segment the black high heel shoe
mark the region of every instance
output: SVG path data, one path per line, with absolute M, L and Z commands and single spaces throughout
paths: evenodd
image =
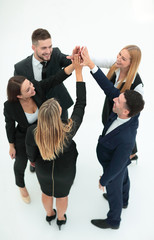
M 57 224 L 59 228 L 60 231 L 61 229 L 61 225 L 65 224 L 67 220 L 67 218 L 66 214 L 64 214 L 65 220 L 58 220 L 58 217 L 57 220 Z
M 57 210 L 53 209 L 55 213 L 55 215 L 51 216 L 46 216 L 46 220 L 49 224 L 50 225 L 51 225 L 51 221 L 55 219 L 56 217 L 56 211 Z

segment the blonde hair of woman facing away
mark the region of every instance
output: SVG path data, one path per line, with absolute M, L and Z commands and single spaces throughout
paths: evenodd
M 26 149 L 29 160 L 36 163 L 36 173 L 42 193 L 42 202 L 46 212 L 46 220 L 49 224 L 57 217 L 57 224 L 60 230 L 62 225 L 66 224 L 67 218 L 66 212 L 68 205 L 68 197 L 76 175 L 76 168 L 78 153 L 75 141 L 73 139 L 82 124 L 86 103 L 86 87 L 82 75 L 81 57 L 75 54 L 73 62 L 76 76 L 76 99 L 71 116 L 65 123 L 61 121 L 61 115 L 62 109 L 58 102 L 53 98 L 48 100 L 42 104 L 39 110 L 37 124 L 34 124 L 28 128 L 26 139 Z M 55 197 L 56 199 L 56 209 L 53 209 L 53 203 Z
M 40 151 L 41 155 L 44 160 L 52 160 L 56 158 L 56 156 L 59 156 L 59 153 L 63 153 L 63 148 L 67 146 L 67 144 L 68 134 L 65 134 L 70 132 L 72 125 L 72 121 L 73 120 L 69 119 L 67 124 L 63 123 L 61 119 L 61 108 L 58 102 L 53 98 L 50 99 L 43 103 L 39 110 L 38 117 L 37 127 L 35 130 L 35 138 L 36 144 L 37 144 Z
M 121 80 L 118 85 L 117 87 L 119 90 L 121 86 L 125 79 L 125 83 L 121 90 L 121 92 L 125 92 L 126 89 L 130 89 L 132 83 L 134 79 L 138 69 L 141 59 L 141 51 L 139 47 L 135 45 L 129 45 L 125 47 L 121 50 L 127 50 L 130 56 L 130 64 L 128 68 L 127 74 Z M 110 80 L 114 73 L 118 68 L 115 63 L 110 69 L 107 75 L 107 78 Z M 119 53 L 117 57 L 117 59 L 119 55 L 120 58 L 120 53 Z

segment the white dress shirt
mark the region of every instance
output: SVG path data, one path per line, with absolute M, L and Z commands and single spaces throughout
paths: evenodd
M 93 58 L 93 62 L 98 66 L 101 68 L 110 68 L 116 61 L 116 59 L 99 59 L 101 58 L 97 59 Z M 142 84 L 137 85 L 134 89 L 134 90 L 138 92 L 143 96 L 144 92 L 144 88 Z M 118 83 L 119 85 L 118 78 L 119 80 L 120 69 L 118 69 L 115 71 L 116 77 L 116 78 L 114 86 L 117 87 Z M 135 75 L 134 79 L 132 83 L 134 82 L 136 75 Z M 125 80 L 124 81 L 125 83 Z
M 37 60 L 34 56 L 33 54 L 32 60 L 32 64 L 34 75 L 34 79 L 38 81 L 42 80 L 42 70 L 43 66 L 40 62 L 40 61 Z

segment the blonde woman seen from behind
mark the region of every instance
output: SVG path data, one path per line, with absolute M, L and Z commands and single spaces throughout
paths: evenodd
M 77 99 L 70 119 L 69 119 L 64 123 L 61 119 L 61 115 L 62 109 L 58 102 L 54 99 L 50 99 L 43 103 L 43 104 L 39 110 L 38 119 L 37 125 L 31 126 L 28 130 L 26 138 L 26 147 L 29 158 L 31 162 L 35 162 L 36 170 L 37 177 L 42 191 L 42 202 L 44 207 L 46 211 L 46 221 L 50 223 L 55 219 L 57 214 L 57 224 L 60 230 L 61 229 L 61 225 L 65 224 L 67 220 L 66 212 L 68 204 L 68 196 L 74 180 L 76 173 L 76 163 L 78 154 L 75 143 L 73 139 L 82 122 L 85 108 L 86 104 L 86 93 L 85 84 L 82 77 L 82 67 L 80 64 L 80 57 L 77 55 L 75 55 L 73 62 L 75 68 L 76 78 L 77 83 L 76 84 Z M 56 199 L 56 209 L 53 209 L 53 204 L 54 196 Z

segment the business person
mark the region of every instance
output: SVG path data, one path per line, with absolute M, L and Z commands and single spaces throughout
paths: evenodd
M 49 77 L 44 80 L 39 82 L 34 80 L 29 81 L 26 77 L 22 76 L 15 76 L 11 78 L 8 82 L 7 89 L 7 94 L 8 100 L 4 104 L 4 113 L 6 125 L 6 132 L 10 147 L 9 152 L 11 159 L 15 159 L 14 164 L 14 169 L 16 185 L 18 186 L 20 190 L 21 196 L 24 202 L 30 203 L 30 197 L 28 192 L 25 186 L 24 175 L 28 159 L 27 158 L 26 150 L 25 145 L 25 138 L 27 129 L 29 126 L 37 121 L 38 111 L 39 108 L 46 99 L 46 94 L 48 90 L 64 81 L 67 77 L 68 78 L 74 69 L 73 63 L 67 67 L 61 70 L 54 76 Z
M 100 67 L 103 68 L 109 68 L 109 70 L 107 74 L 107 78 L 113 83 L 115 87 L 116 87 L 121 90 L 119 91 L 122 93 L 127 89 L 134 90 L 142 94 L 142 96 L 144 92 L 144 88 L 143 83 L 140 76 L 138 72 L 138 68 L 141 60 L 141 51 L 139 47 L 135 45 L 128 45 L 121 49 L 119 53 L 117 54 L 117 58 L 115 61 L 108 59 L 94 59 L 95 64 Z M 112 110 L 113 104 L 112 100 L 111 102 L 107 96 L 105 100 L 103 108 L 102 116 L 102 120 L 104 127 Z M 135 142 L 135 145 L 130 156 L 131 161 L 139 159 L 138 158 L 137 154 L 137 146 Z
M 77 97 L 76 101 L 71 118 L 64 123 L 61 119 L 61 115 L 62 109 L 60 105 L 54 98 L 50 99 L 43 103 L 39 110 L 38 119 L 38 123 L 28 128 L 26 138 L 26 146 L 28 157 L 30 161 L 35 162 L 36 169 L 36 173 L 42 192 L 42 200 L 44 207 L 46 211 L 46 221 L 50 223 L 51 221 L 55 219 L 57 213 L 57 224 L 61 229 L 61 225 L 65 224 L 67 219 L 66 212 L 68 204 L 68 196 L 74 180 L 76 173 L 76 164 L 78 153 L 76 146 L 76 144 L 73 139 L 77 132 L 81 124 L 83 119 L 86 102 L 86 90 L 82 75 L 82 67 L 80 64 L 80 57 L 77 55 L 75 55 L 73 63 L 74 63 L 76 76 L 76 91 Z M 53 207 L 53 200 L 54 196 L 56 199 L 56 204 L 57 212 Z
M 34 79 L 38 81 L 42 80 L 44 77 L 48 77 L 54 75 L 60 70 L 65 67 L 71 64 L 70 60 L 65 57 L 68 55 L 63 54 L 58 47 L 54 48 L 52 46 L 52 41 L 50 33 L 45 29 L 39 28 L 32 33 L 32 46 L 33 54 L 15 64 L 14 69 L 14 75 L 22 75 L 26 77 L 30 80 Z M 47 98 L 55 97 L 60 103 L 63 109 L 62 116 L 65 119 L 67 119 L 67 109 L 72 106 L 73 102 L 66 88 L 63 83 L 50 90 L 47 94 Z M 45 72 L 42 63 L 44 64 L 46 61 L 46 65 Z M 42 72 L 43 69 L 43 74 Z
M 127 208 L 129 199 L 130 180 L 129 179 L 127 166 L 130 164 L 130 160 L 129 156 L 134 146 L 138 126 L 138 122 L 139 112 L 143 109 L 144 105 L 144 101 L 141 94 L 135 91 L 131 90 L 126 90 L 122 93 L 120 93 L 120 90 L 116 88 L 112 84 L 103 73 L 93 62 L 90 58 L 88 52 L 87 48 L 84 48 L 81 53 L 83 64 L 89 67 L 92 75 L 98 84 L 110 100 L 113 101 L 113 105 L 112 112 L 107 122 L 104 127 L 104 129 L 98 140 L 97 149 L 97 156 L 99 161 L 103 168 L 103 173 L 99 181 L 99 185 L 100 189 L 104 189 L 105 186 L 108 193 L 103 196 L 109 201 L 109 211 L 106 219 L 94 219 L 90 222 L 94 225 L 100 228 L 104 228 L 118 229 L 120 225 L 122 208 Z
M 71 60 L 67 59 L 65 54 L 61 53 L 61 51 L 57 48 L 53 48 L 52 45 L 52 41 L 50 33 L 45 29 L 39 28 L 32 33 L 32 46 L 33 54 L 15 64 L 14 69 L 14 75 L 20 75 L 24 76 L 28 79 L 31 80 L 35 79 L 35 80 L 39 81 L 46 78 L 47 77 L 54 75 L 63 68 L 71 64 Z M 61 83 L 48 91 L 46 95 L 48 99 L 52 97 L 54 97 L 60 102 L 62 109 L 62 119 L 64 120 L 68 118 L 68 108 L 72 106 L 73 102 L 73 101 L 69 93 L 63 83 Z M 34 166 L 30 166 L 30 171 L 34 173 L 35 169 Z

